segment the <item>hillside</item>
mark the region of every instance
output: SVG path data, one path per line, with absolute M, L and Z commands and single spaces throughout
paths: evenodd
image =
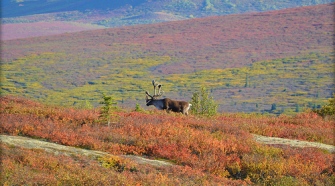
M 65 33 L 79 32 L 81 31 L 101 29 L 105 27 L 102 26 L 73 22 L 54 21 L 50 22 L 45 22 L 41 21 L 39 22 L 25 23 L 11 24 L 7 24 L 1 25 L 1 40 L 9 40 L 25 38 L 36 37 L 42 36 L 55 35 Z
M 333 14 L 334 4 L 323 5 L 267 12 L 213 17 L 147 25 L 106 29 L 76 33 L 70 33 L 54 36 L 5 41 L 2 42 L 2 56 L 4 73 L 2 75 L 2 93 L 29 97 L 53 104 L 78 105 L 88 103 L 96 105 L 103 92 L 111 95 L 128 107 L 134 107 L 135 103 L 144 104 L 144 90 L 151 90 L 150 83 L 153 78 L 159 81 L 164 85 L 165 96 L 177 99 L 190 100 L 192 94 L 204 85 L 219 103 L 221 111 L 264 112 L 271 109 L 271 105 L 276 104 L 276 113 L 300 111 L 307 107 L 316 107 L 332 95 L 333 89 L 333 43 L 334 31 Z
M 0 127 L 1 153 L 2 167 L 0 185 L 29 185 L 34 184 L 45 185 L 49 184 L 72 185 L 173 185 L 287 185 L 332 185 L 335 177 L 333 159 L 333 154 L 327 151 L 316 148 L 315 144 L 324 143 L 333 145 L 334 139 L 333 131 L 334 127 L 334 120 L 325 120 L 314 113 L 308 112 L 302 113 L 292 117 L 287 116 L 273 117 L 250 114 L 221 114 L 211 118 L 204 118 L 193 116 L 186 116 L 161 112 L 132 112 L 119 111 L 113 113 L 113 123 L 110 127 L 100 118 L 98 109 L 80 109 L 49 106 L 29 100 L 7 96 L 1 96 L 0 101 L 1 105 L 0 110 L 1 123 Z M 259 135 L 282 137 L 288 138 L 293 140 L 284 140 L 286 144 L 278 144 L 279 138 L 267 138 L 268 145 L 257 143 L 265 138 Z M 289 141 L 294 145 L 298 145 L 298 139 L 315 143 L 299 142 L 312 146 L 303 148 L 287 145 Z M 18 147 L 16 140 L 25 140 Z M 275 145 L 271 145 L 270 139 L 276 139 Z M 139 162 L 139 156 L 147 157 Z M 330 151 L 335 147 L 328 145 Z M 255 138 L 251 133 L 259 134 Z M 27 141 L 26 137 L 35 138 Z M 19 137 L 6 137 L 7 135 Z

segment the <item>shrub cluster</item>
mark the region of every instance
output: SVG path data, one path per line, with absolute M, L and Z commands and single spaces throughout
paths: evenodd
M 326 117 L 328 116 L 334 119 L 335 117 L 335 94 L 333 94 L 333 97 L 329 99 L 327 104 L 323 106 L 319 109 L 314 109 L 313 111 L 319 115 L 325 118 Z
M 0 127 L 0 134 L 19 135 L 45 139 L 51 142 L 84 148 L 104 151 L 116 155 L 126 154 L 143 155 L 153 158 L 166 159 L 176 164 L 173 168 L 150 174 L 140 167 L 132 165 L 115 157 L 104 157 L 92 164 L 92 171 L 105 183 L 125 183 L 130 185 L 138 183 L 160 184 L 165 183 L 174 185 L 189 182 L 193 184 L 208 185 L 218 183 L 225 183 L 230 185 L 257 184 L 273 185 L 298 184 L 312 185 L 316 184 L 331 185 L 335 177 L 332 167 L 332 154 L 312 148 L 297 149 L 286 146 L 268 146 L 259 144 L 254 141 L 249 131 L 256 131 L 273 135 L 285 133 L 277 131 L 282 127 L 287 131 L 291 138 L 304 138 L 303 132 L 296 137 L 294 132 L 303 130 L 311 136 L 315 134 L 316 138 L 324 133 L 328 137 L 328 132 L 332 130 L 332 121 L 326 121 L 314 114 L 299 115 L 295 117 L 272 117 L 231 114 L 221 115 L 210 118 L 201 118 L 193 116 L 174 115 L 158 111 L 154 111 L 150 113 L 132 112 L 115 112 L 118 118 L 117 123 L 110 127 L 99 121 L 99 110 L 82 110 L 70 108 L 50 107 L 22 99 L 9 97 L 1 97 L 0 101 L 2 106 L 0 112 L 2 123 Z M 51 172 L 46 179 L 53 183 L 59 180 L 60 184 L 72 183 L 85 184 L 87 180 L 91 179 L 89 168 L 81 169 L 83 165 L 74 163 L 73 167 L 68 169 L 79 175 L 66 172 L 68 180 L 61 180 L 57 175 L 65 169 L 62 161 L 57 163 L 60 165 L 46 169 L 41 165 L 36 163 L 39 156 L 32 155 L 36 152 L 27 152 L 22 149 L 21 159 L 28 158 L 35 163 L 25 163 L 19 160 L 11 160 L 10 155 L 4 159 L 3 167 L 7 176 L 4 182 L 8 183 L 21 184 L 14 181 L 20 176 L 14 172 L 19 168 L 21 173 L 31 175 L 25 179 L 21 176 L 22 184 L 38 183 L 42 184 L 47 182 L 42 180 L 34 182 L 30 179 L 42 172 L 46 173 Z M 98 163 L 108 170 L 104 171 L 97 168 Z M 115 175 L 117 180 L 110 180 L 111 175 Z M 11 153 L 11 149 L 6 148 L 6 153 Z M 132 175 L 130 179 L 123 179 L 128 175 Z M 40 167 L 36 174 L 35 165 Z M 139 176 L 144 176 L 140 180 Z M 56 176 L 52 176 L 54 172 Z
M 213 116 L 218 113 L 217 112 L 218 105 L 219 104 L 215 103 L 214 99 L 209 93 L 206 89 L 207 88 L 202 87 L 200 91 L 201 92 L 197 92 L 193 93 L 192 99 L 191 102 L 192 106 L 191 107 L 191 113 L 195 115 L 208 116 L 208 117 Z

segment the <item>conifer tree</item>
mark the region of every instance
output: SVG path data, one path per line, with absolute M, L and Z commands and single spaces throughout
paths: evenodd
M 213 98 L 206 89 L 207 88 L 202 87 L 199 94 L 199 92 L 197 92 L 193 93 L 192 99 L 191 102 L 192 106 L 191 108 L 191 112 L 195 115 L 212 116 L 216 114 L 217 112 L 218 104 L 216 104 Z
M 112 113 L 117 109 L 117 102 L 110 96 L 106 96 L 104 93 L 102 97 L 103 99 L 104 100 L 99 103 L 104 105 L 101 108 L 100 114 L 99 118 L 103 121 L 107 122 L 107 125 L 110 126 Z

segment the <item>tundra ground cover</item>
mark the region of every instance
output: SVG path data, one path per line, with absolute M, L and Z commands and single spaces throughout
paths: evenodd
M 116 170 L 102 169 L 97 162 L 80 157 L 72 159 L 67 157 L 53 156 L 44 152 L 29 150 L 20 150 L 5 146 L 5 156 L 2 166 L 6 172 L 5 181 L 13 184 L 19 174 L 13 173 L 19 169 L 28 176 L 24 183 L 30 183 L 36 178 L 38 183 L 56 182 L 59 174 L 67 174 L 67 180 L 60 180 L 60 183 L 84 183 L 92 178 L 89 167 L 92 163 L 92 171 L 100 175 L 102 183 L 112 182 L 129 184 L 138 183 L 185 183 L 193 179 L 195 184 L 207 184 L 224 183 L 239 184 L 243 183 L 272 184 L 300 184 L 304 185 L 317 184 L 329 185 L 334 183 L 334 175 L 332 155 L 324 151 L 313 148 L 298 149 L 285 146 L 272 145 L 268 146 L 259 144 L 254 141 L 249 131 L 268 134 L 280 137 L 284 135 L 289 138 L 323 142 L 331 144 L 334 139 L 331 133 L 334 125 L 333 121 L 325 121 L 320 117 L 307 113 L 293 117 L 289 116 L 276 117 L 234 114 L 223 115 L 209 119 L 200 118 L 193 116 L 187 117 L 175 114 L 167 114 L 163 112 L 117 112 L 118 120 L 112 127 L 107 127 L 106 123 L 101 123 L 98 118 L 99 114 L 96 109 L 88 110 L 48 106 L 24 99 L 6 96 L 1 98 L 1 124 L 0 133 L 4 134 L 28 136 L 75 147 L 105 151 L 112 154 L 119 155 L 123 154 L 144 155 L 152 158 L 165 159 L 175 163 L 177 167 L 167 169 L 148 173 L 147 168 L 128 169 L 120 173 Z M 62 172 L 67 166 L 71 166 L 71 171 L 79 173 L 74 175 L 67 171 Z M 41 176 L 41 171 L 49 175 L 43 180 L 38 180 Z M 112 180 L 105 175 L 116 175 L 116 180 Z M 131 179 L 124 180 L 125 175 L 131 175 Z M 288 132 L 275 132 L 282 128 Z M 305 133 L 295 134 L 300 130 L 305 130 Z M 56 166 L 42 166 L 43 160 L 45 165 L 58 165 Z M 325 135 L 328 140 L 320 136 Z M 41 161 L 37 161 L 38 157 L 41 157 Z M 62 163 L 71 162 L 67 165 Z M 309 138 L 314 135 L 318 137 Z
M 195 92 L 199 87 L 204 86 L 211 91 L 220 106 L 219 110 L 255 112 L 264 112 L 268 111 L 277 114 L 283 113 L 288 114 L 301 111 L 307 108 L 315 108 L 323 104 L 327 97 L 332 94 L 333 80 L 333 63 L 334 59 L 332 53 L 309 53 L 302 56 L 256 62 L 247 67 L 222 69 L 205 70 L 186 74 L 176 74 L 157 76 L 150 73 L 150 68 L 168 63 L 172 59 L 168 56 L 160 57 L 149 57 L 136 59 L 126 58 L 119 58 L 111 60 L 101 59 L 93 59 L 79 60 L 72 63 L 68 63 L 73 57 L 55 53 L 45 53 L 38 55 L 31 55 L 3 65 L 2 90 L 5 94 L 19 95 L 54 104 L 61 104 L 69 106 L 75 105 L 79 106 L 86 102 L 96 105 L 102 94 L 112 94 L 119 103 L 127 100 L 127 104 L 136 102 L 143 103 L 144 92 L 149 89 L 151 79 L 159 79 L 163 81 L 163 90 L 172 97 L 182 97 L 190 99 L 188 92 Z M 271 104 L 276 104 L 276 108 L 271 110 Z
M 116 159 L 108 156 L 97 159 L 93 159 L 83 156 L 75 156 L 55 155 L 47 153 L 42 150 L 29 150 L 11 146 L 7 146 L 1 143 L 2 154 L 1 169 L 1 179 L 0 183 L 3 185 L 30 185 L 34 184 L 45 185 L 129 185 L 162 185 L 195 184 L 202 185 L 208 183 L 225 183 L 231 185 L 239 185 L 244 182 L 217 178 L 212 176 L 204 175 L 199 171 L 193 170 L 188 167 L 177 166 L 173 167 L 162 167 L 158 169 L 151 166 L 138 165 L 134 162 Z M 116 166 L 115 162 L 121 163 L 122 168 Z M 128 165 L 132 169 L 127 169 Z
M 220 105 L 219 110 L 233 112 L 269 112 L 273 114 L 302 112 L 304 108 L 311 108 L 321 106 L 333 93 L 333 38 L 334 34 L 333 21 L 333 4 L 319 6 L 268 12 L 205 18 L 174 22 L 99 30 L 51 36 L 2 41 L 2 59 L 1 94 L 18 95 L 49 103 L 71 106 L 89 102 L 93 105 L 98 103 L 101 93 L 112 95 L 121 103 L 135 106 L 136 101 L 143 104 L 144 90 L 148 90 L 152 79 L 160 80 L 167 97 L 175 99 L 190 100 L 192 93 L 202 86 L 207 87 Z
M 103 27 L 95 25 L 78 23 L 74 22 L 68 22 L 54 21 L 50 22 L 47 20 L 35 23 L 31 23 L 9 24 L 4 24 L 1 26 L 2 32 L 1 40 L 10 40 L 24 38 L 44 36 L 50 35 L 54 35 L 64 33 L 78 32 L 88 30 L 101 29 L 105 27 Z
M 250 133 L 333 144 L 334 138 L 332 134 L 334 122 L 325 120 L 315 114 L 306 112 L 293 116 L 274 117 L 254 114 L 224 114 L 210 118 L 187 117 L 155 111 L 139 112 L 123 111 L 115 112 L 110 127 L 99 119 L 99 109 L 86 109 L 72 108 L 68 106 L 88 108 L 101 100 L 101 93 L 114 96 L 121 102 L 131 99 L 144 102 L 144 91 L 149 89 L 151 79 L 164 81 L 164 89 L 171 97 L 184 99 L 202 85 L 208 85 L 214 97 L 230 111 L 246 108 L 259 112 L 267 110 L 273 114 L 299 112 L 305 107 L 316 107 L 329 97 L 333 90 L 333 4 L 314 7 L 258 14 L 236 15 L 193 20 L 182 22 L 110 29 L 73 34 L 6 41 L 2 42 L 2 54 L 1 94 L 22 96 L 43 101 L 49 104 L 62 104 L 69 107 L 60 107 L 45 105 L 28 100 L 9 96 L 1 97 L 1 119 L 0 134 L 26 136 L 75 147 L 103 151 L 117 155 L 143 155 L 155 159 L 165 159 L 176 164 L 176 168 L 155 171 L 149 168 L 134 167 L 129 163 L 121 173 L 118 159 L 108 158 L 92 160 L 92 170 L 84 162 L 91 162 L 82 156 L 69 158 L 49 155 L 44 152 L 4 147 L 6 155 L 2 164 L 6 184 L 75 184 L 86 184 L 96 173 L 103 183 L 154 184 L 164 183 L 173 185 L 187 183 L 202 185 L 220 183 L 226 184 L 293 185 L 334 185 L 333 153 L 313 148 L 300 149 L 279 145 L 262 145 L 255 142 Z M 110 180 L 105 174 L 114 176 L 116 180 Z M 135 178 L 124 180 L 129 174 Z M 70 165 L 73 169 L 67 167 L 66 162 Z

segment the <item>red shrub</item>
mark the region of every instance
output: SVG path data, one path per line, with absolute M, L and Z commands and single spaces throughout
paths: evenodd
M 335 171 L 331 168 L 331 155 L 312 149 L 296 149 L 286 146 L 278 146 L 270 147 L 257 144 L 249 132 L 282 137 L 284 136 L 299 139 L 325 140 L 323 134 L 331 139 L 330 133 L 333 123 L 322 119 L 311 114 L 299 115 L 295 117 L 281 116 L 276 118 L 260 116 L 236 114 L 223 115 L 212 119 L 169 114 L 162 112 L 157 112 L 150 114 L 134 112 L 126 113 L 122 112 L 118 113 L 118 122 L 110 127 L 98 122 L 98 112 L 94 110 L 79 110 L 68 108 L 48 107 L 28 101 L 15 98 L 1 97 L 0 101 L 2 105 L 0 114 L 2 123 L 0 130 L 1 134 L 21 135 L 42 138 L 65 145 L 105 151 L 114 154 L 126 154 L 145 155 L 155 158 L 164 158 L 183 166 L 185 170 L 190 169 L 197 179 L 194 183 L 211 184 L 203 176 L 199 176 L 199 172 L 219 180 L 237 179 L 244 183 L 250 180 L 254 183 L 267 184 L 291 183 L 302 182 L 308 184 L 313 184 L 317 182 L 329 183 Z M 19 163 L 33 162 L 23 157 Z M 189 180 L 189 175 L 180 172 L 179 176 L 186 176 Z M 171 179 L 167 177 L 163 179 Z

